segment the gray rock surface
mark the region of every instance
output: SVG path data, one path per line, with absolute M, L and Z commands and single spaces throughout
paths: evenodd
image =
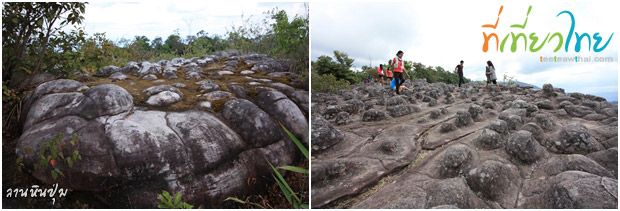
M 181 193 L 184 201 L 196 206 L 209 207 L 220 207 L 229 196 L 241 197 L 258 194 L 257 190 L 267 183 L 272 184 L 269 163 L 278 166 L 299 164 L 300 153 L 283 131 L 281 124 L 290 130 L 308 147 L 308 92 L 290 84 L 280 84 L 290 88 L 286 95 L 281 92 L 253 87 L 241 86 L 235 91 L 229 87 L 240 84 L 238 80 L 248 80 L 237 74 L 195 83 L 204 76 L 211 76 L 212 69 L 230 60 L 229 55 L 219 55 L 217 60 L 209 56 L 203 58 L 163 60 L 156 63 L 146 62 L 130 62 L 125 68 L 108 67 L 100 69 L 97 76 L 104 78 L 111 77 L 113 84 L 106 84 L 107 79 L 83 82 L 64 79 L 53 80 L 39 85 L 29 94 L 24 105 L 23 132 L 17 141 L 16 154 L 23 160 L 24 169 L 44 184 L 55 184 L 84 194 L 95 193 L 112 197 L 121 201 L 119 205 L 128 208 L 156 208 L 158 201 L 156 196 L 164 190 L 172 193 Z M 65 158 L 55 157 L 58 162 L 56 168 L 64 174 L 53 179 L 47 156 L 52 157 L 51 148 L 63 154 Z M 230 63 L 229 67 L 236 72 L 238 67 L 251 68 L 268 60 L 275 66 L 278 61 L 267 57 L 253 58 L 253 64 Z M 297 80 L 297 74 L 281 74 L 283 81 Z M 81 159 L 68 162 L 66 156 L 78 153 Z M 262 81 L 272 80 L 271 76 L 259 75 L 256 79 Z M 151 82 L 140 78 L 152 76 L 160 79 Z
M 347 208 L 370 209 L 390 208 L 411 209 L 450 208 L 531 208 L 538 209 L 561 208 L 617 208 L 617 106 L 609 104 L 597 97 L 574 93 L 567 95 L 560 89 L 546 84 L 541 91 L 500 85 L 493 91 L 487 91 L 483 84 L 468 84 L 458 91 L 454 85 L 414 80 L 404 83 L 410 90 L 397 95 L 392 91 L 373 83 L 337 93 L 312 93 L 312 141 L 319 140 L 323 147 L 317 146 L 312 155 L 312 207 L 317 208 Z M 351 104 L 352 98 L 363 101 L 363 111 L 356 113 Z M 348 113 L 346 124 L 338 115 Z M 415 108 L 411 113 L 407 108 Z

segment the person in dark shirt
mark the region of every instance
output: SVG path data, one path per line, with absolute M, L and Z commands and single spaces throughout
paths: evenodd
M 458 64 L 455 68 L 455 72 L 456 71 L 459 77 L 459 82 L 458 86 L 461 87 L 461 83 L 462 84 L 466 83 L 464 81 L 463 70 L 463 66 L 464 62 L 465 61 L 461 60 L 459 66 Z

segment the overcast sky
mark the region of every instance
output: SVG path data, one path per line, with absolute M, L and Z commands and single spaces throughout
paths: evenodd
M 495 64 L 499 81 L 506 74 L 524 82 L 541 87 L 546 82 L 570 91 L 596 94 L 605 97 L 611 101 L 617 101 L 618 67 L 618 50 L 620 35 L 617 31 L 619 17 L 617 1 L 571 1 L 569 5 L 566 1 L 465 1 L 425 0 L 423 1 L 391 2 L 312 2 L 310 6 L 311 36 L 311 56 L 313 60 L 322 55 L 332 55 L 332 50 L 342 50 L 355 59 L 354 65 L 359 68 L 363 65 L 386 63 L 399 50 L 404 50 L 404 59 L 420 62 L 426 65 L 441 66 L 451 71 L 461 59 L 465 61 L 465 76 L 475 80 L 483 80 L 485 61 L 490 60 Z M 593 35 L 598 31 L 605 42 L 615 30 L 612 40 L 603 52 L 595 53 L 587 50 L 587 44 L 583 45 L 581 52 L 574 53 L 575 39 L 573 35 L 568 54 L 563 49 L 554 54 L 552 44 L 545 45 L 538 53 L 524 52 L 522 40 L 516 53 L 511 53 L 509 43 L 503 53 L 492 51 L 485 54 L 482 50 L 483 37 L 482 32 L 496 32 L 501 38 L 511 32 L 529 34 L 533 32 L 542 40 L 549 33 L 561 32 L 565 37 L 570 27 L 570 19 L 567 15 L 555 16 L 563 10 L 570 10 L 576 19 L 575 32 Z M 540 56 L 611 56 L 616 61 L 609 63 L 539 63 Z M 496 31 L 481 28 L 482 24 L 495 24 L 500 5 L 505 5 Z M 523 23 L 529 5 L 533 5 L 525 30 L 511 29 L 510 25 Z
M 285 10 L 291 19 L 296 15 L 305 16 L 307 12 L 303 3 L 276 3 L 244 1 L 150 1 L 144 0 L 130 1 L 91 1 L 86 7 L 84 26 L 89 35 L 99 32 L 105 32 L 107 37 L 115 41 L 121 38 L 131 39 L 137 35 L 144 35 L 151 39 L 162 36 L 164 40 L 177 29 L 182 37 L 190 34 L 194 35 L 202 29 L 211 34 L 224 35 L 233 25 L 238 26 L 242 23 L 241 14 L 244 18 L 252 17 L 253 21 L 258 22 L 265 17 L 264 13 L 276 7 Z

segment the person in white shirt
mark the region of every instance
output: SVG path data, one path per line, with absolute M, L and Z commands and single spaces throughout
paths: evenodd
M 490 83 L 494 83 L 492 84 L 497 85 L 497 80 L 495 70 L 495 68 L 492 62 L 491 61 L 487 61 L 486 72 L 485 72 L 487 79 L 487 87 Z

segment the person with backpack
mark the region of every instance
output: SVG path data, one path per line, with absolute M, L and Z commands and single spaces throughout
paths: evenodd
M 383 71 L 383 66 L 381 63 L 377 69 L 378 76 L 378 80 L 377 81 L 381 80 L 380 81 L 382 88 L 384 84 L 384 77 L 385 77 L 383 72 L 384 70 Z
M 485 73 L 487 77 L 487 85 L 488 87 L 489 83 L 494 83 L 492 84 L 497 85 L 497 80 L 495 72 L 495 68 L 492 62 L 490 60 L 486 62 L 488 63 L 487 64 Z
M 459 79 L 459 85 L 458 83 L 459 88 L 462 86 L 460 85 L 466 83 L 464 82 L 463 73 L 464 61 L 462 60 L 461 59 L 460 64 L 459 64 L 455 67 L 455 71 L 457 72 Z
M 404 62 L 402 58 L 404 54 L 403 50 L 399 50 L 396 55 L 396 57 L 392 59 L 391 64 L 393 68 L 394 73 L 394 77 L 396 85 L 396 94 L 400 96 L 400 86 L 404 83 L 406 79 L 403 75 L 405 71 Z

